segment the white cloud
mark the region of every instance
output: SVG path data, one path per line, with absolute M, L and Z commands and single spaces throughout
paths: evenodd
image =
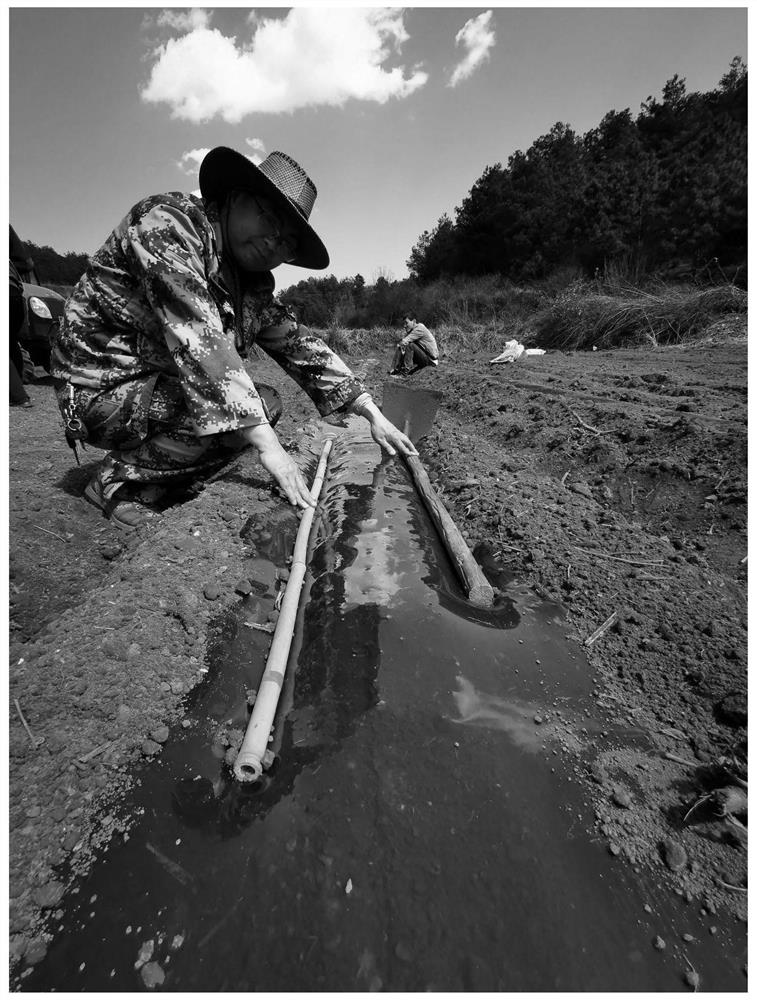
M 250 38 L 227 37 L 211 26 L 208 18 L 162 44 L 153 52 L 154 64 L 141 96 L 146 102 L 168 102 L 174 117 L 200 123 L 216 116 L 235 124 L 251 113 L 289 112 L 302 107 L 323 105 L 340 106 L 350 99 L 383 103 L 392 98 L 405 98 L 427 82 L 428 75 L 418 67 L 383 67 L 408 38 L 401 9 L 387 8 L 374 9 L 301 7 L 291 9 L 284 18 L 259 18 L 249 26 Z
M 207 10 L 200 8 L 193 8 L 183 11 L 176 9 L 150 10 L 143 15 L 141 25 L 142 32 L 150 36 L 165 37 L 170 34 L 178 32 L 188 32 L 195 29 L 208 26 L 212 16 Z
M 178 165 L 181 170 L 188 175 L 197 175 L 200 165 L 205 156 L 210 151 L 209 148 L 199 148 L 184 152 L 181 156 Z
M 185 151 L 177 162 L 177 166 L 188 176 L 197 177 L 201 163 L 210 150 L 209 148 L 198 148 Z M 253 164 L 258 165 L 265 156 L 266 152 L 264 143 L 259 138 L 246 138 L 245 143 L 253 150 L 253 154 L 244 154 Z
M 473 73 L 489 56 L 490 49 L 495 45 L 495 32 L 490 26 L 493 14 L 491 9 L 467 21 L 455 37 L 455 44 L 460 45 L 466 50 L 465 54 L 454 70 L 448 85 L 454 87 L 460 82 L 470 77 Z
M 253 154 L 247 157 L 255 164 L 259 164 L 266 155 L 266 148 L 264 142 L 258 138 L 246 138 L 245 143 L 253 150 Z
M 173 9 L 162 10 L 156 17 L 156 23 L 158 27 L 165 27 L 179 31 L 190 31 L 208 26 L 211 17 L 208 12 L 201 8 L 192 8 L 184 12 Z

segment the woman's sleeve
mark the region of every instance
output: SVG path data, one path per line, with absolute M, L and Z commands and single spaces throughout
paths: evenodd
M 234 339 L 224 330 L 220 314 L 210 292 L 205 271 L 205 254 L 202 236 L 194 222 L 180 207 L 164 200 L 148 204 L 147 210 L 128 226 L 125 251 L 131 256 L 178 373 L 194 428 L 199 437 L 267 423 L 260 397 L 234 345 Z
M 257 342 L 294 380 L 308 394 L 322 416 L 345 408 L 366 389 L 362 380 L 353 374 L 343 360 L 305 326 L 299 325 L 292 316 L 276 324 L 263 328 L 258 335 Z

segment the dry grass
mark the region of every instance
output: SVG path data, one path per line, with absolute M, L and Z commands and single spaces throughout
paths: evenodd
M 732 284 L 708 289 L 662 287 L 650 291 L 627 289 L 611 295 L 576 285 L 559 295 L 550 306 L 536 314 L 527 325 L 530 342 L 537 343 L 540 347 L 565 350 L 649 345 L 654 346 L 689 342 L 704 336 L 709 328 L 725 315 L 747 313 L 747 293 Z
M 500 325 L 470 323 L 464 324 L 441 323 L 432 329 L 438 344 L 441 356 L 455 356 L 477 351 L 491 351 L 498 354 L 503 348 L 504 340 L 508 338 Z M 346 357 L 360 357 L 370 353 L 380 353 L 391 351 L 404 334 L 402 330 L 389 327 L 378 327 L 370 329 L 351 329 L 333 325 L 326 330 L 315 331 L 338 355 Z
M 376 327 L 371 329 L 355 328 L 347 328 L 340 325 L 333 325 L 326 329 L 315 331 L 331 349 L 341 356 L 363 356 L 367 353 L 388 350 L 393 347 L 402 336 L 402 331 L 386 327 Z
M 706 289 L 658 284 L 646 289 L 604 282 L 575 282 L 548 298 L 543 292 L 526 294 L 522 289 L 509 289 L 509 309 L 492 310 L 491 318 L 474 320 L 471 313 L 482 314 L 481 303 L 475 310 L 450 311 L 450 319 L 428 324 L 437 339 L 441 356 L 453 358 L 479 352 L 491 352 L 492 356 L 502 351 L 507 340 L 516 339 L 525 345 L 555 350 L 583 350 L 597 348 L 670 345 L 702 340 L 723 324 L 733 333 L 746 319 L 748 293 L 731 284 Z M 358 357 L 390 351 L 403 334 L 400 327 L 348 328 L 336 324 L 318 333 L 335 352 L 346 357 Z

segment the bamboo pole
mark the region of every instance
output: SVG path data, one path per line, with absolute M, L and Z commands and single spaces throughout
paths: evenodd
M 416 487 L 435 525 L 451 561 L 456 569 L 472 603 L 482 607 L 492 607 L 494 600 L 494 591 L 474 557 L 451 516 L 433 487 L 419 457 L 411 454 L 404 457 Z
M 263 675 L 261 679 L 251 717 L 234 766 L 234 773 L 237 779 L 244 782 L 253 782 L 261 776 L 270 733 L 284 681 L 302 587 L 307 567 L 308 540 L 315 511 L 315 507 L 308 507 L 302 515 L 296 539 L 290 573 Z M 329 438 L 324 444 L 311 489 L 311 493 L 317 502 L 324 479 L 326 466 L 332 443 Z

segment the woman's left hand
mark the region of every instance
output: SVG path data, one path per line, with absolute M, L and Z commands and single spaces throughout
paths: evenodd
M 418 455 L 417 450 L 410 439 L 384 416 L 379 410 L 369 416 L 372 438 L 389 456 L 394 456 L 398 451 L 405 455 Z

